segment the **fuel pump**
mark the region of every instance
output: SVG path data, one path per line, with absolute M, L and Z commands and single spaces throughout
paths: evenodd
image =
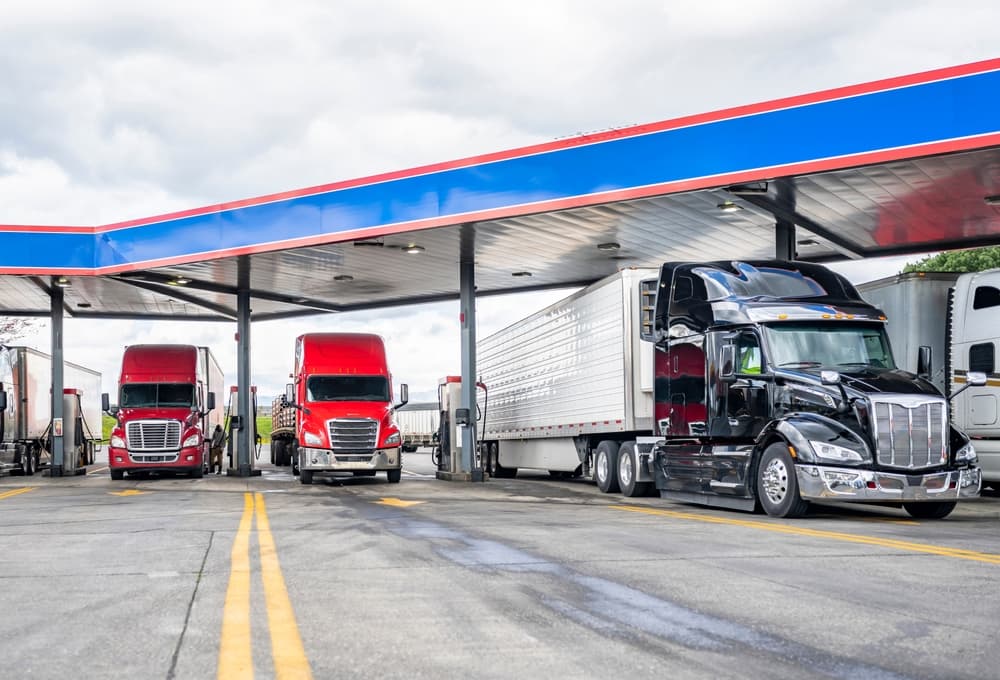
M 257 389 L 255 385 L 250 386 L 251 401 L 249 422 L 244 425 L 238 413 L 238 386 L 233 385 L 230 389 L 230 396 L 226 411 L 226 424 L 223 428 L 227 431 L 226 455 L 229 470 L 235 469 L 235 464 L 238 459 L 238 448 L 239 444 L 237 431 L 244 427 L 248 427 L 250 431 L 249 439 L 254 450 L 249 457 L 251 468 L 255 467 L 253 462 L 260 457 L 262 439 L 256 429 L 257 415 Z
M 461 376 L 448 376 L 439 380 L 438 391 L 439 418 L 438 441 L 434 451 L 435 460 L 439 473 L 455 474 L 461 472 L 462 449 L 462 428 L 475 426 L 481 419 L 486 409 L 487 389 L 483 383 L 477 381 L 477 407 L 474 421 L 468 409 L 461 406 Z M 481 469 L 481 454 L 477 449 L 473 457 L 473 468 Z M 479 393 L 481 389 L 483 407 L 479 407 Z
M 80 390 L 71 388 L 65 388 L 63 398 L 63 430 L 62 434 L 64 446 L 63 471 L 63 476 L 83 475 L 87 473 L 85 468 L 93 454 L 88 451 L 92 437 L 87 437 L 83 415 Z

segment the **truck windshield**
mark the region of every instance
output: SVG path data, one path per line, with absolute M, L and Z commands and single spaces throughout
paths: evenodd
M 884 328 L 880 325 L 804 323 L 786 323 L 767 326 L 765 330 L 772 366 L 780 368 L 825 368 L 839 370 L 869 366 L 890 369 L 895 368 Z
M 121 391 L 120 407 L 130 408 L 181 407 L 189 408 L 194 405 L 194 386 L 190 384 L 130 384 L 122 386 Z
M 389 393 L 388 380 L 383 376 L 350 376 L 311 376 L 307 382 L 307 401 L 378 401 L 385 402 L 389 401 Z

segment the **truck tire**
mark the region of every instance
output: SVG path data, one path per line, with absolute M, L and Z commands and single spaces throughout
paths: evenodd
M 903 506 L 907 513 L 913 517 L 919 519 L 941 519 L 947 516 L 953 511 L 957 504 L 955 501 L 943 501 L 939 502 L 922 502 L 904 503 Z
M 652 485 L 648 482 L 638 482 L 638 456 L 635 441 L 629 441 L 622 444 L 618 452 L 618 476 L 619 486 L 623 495 L 627 497 L 639 497 L 649 495 Z
M 618 470 L 618 446 L 617 442 L 606 440 L 600 442 L 595 452 L 594 480 L 600 490 L 605 493 L 613 493 L 619 491 Z
M 124 471 L 119 469 L 110 469 L 110 475 L 111 479 L 116 481 L 124 479 Z
M 311 485 L 313 480 L 313 470 L 300 470 L 299 475 L 301 484 L 306 485 Z
M 392 469 L 386 471 L 387 475 L 387 479 L 389 483 L 399 483 L 401 480 L 401 469 Z
M 192 470 L 191 473 L 192 478 L 199 479 L 204 477 L 204 465 L 202 464 Z
M 298 448 L 297 444 L 294 441 L 290 443 L 286 443 L 286 445 L 288 452 L 289 461 L 292 468 L 292 472 L 293 476 L 297 476 L 300 474 Z
M 35 473 L 36 466 L 34 463 L 33 455 L 30 451 L 26 451 L 22 456 L 21 467 L 22 465 L 22 474 L 25 476 L 31 476 Z
M 765 513 L 773 517 L 794 518 L 803 515 L 809 507 L 809 503 L 800 497 L 796 475 L 787 444 L 783 442 L 776 442 L 765 449 L 757 467 L 756 486 L 758 499 Z
M 270 447 L 270 463 L 273 465 L 277 465 L 278 455 L 280 445 L 277 441 L 272 441 Z

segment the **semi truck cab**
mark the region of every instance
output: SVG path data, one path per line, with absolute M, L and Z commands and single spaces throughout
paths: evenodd
M 812 500 L 901 504 L 913 517 L 940 518 L 950 513 L 959 499 L 978 496 L 982 479 L 971 439 L 950 424 L 948 401 L 926 377 L 897 369 L 885 329 L 885 315 L 864 301 L 847 279 L 819 265 L 799 262 L 755 261 L 663 264 L 657 284 L 648 286 L 649 300 L 641 338 L 655 344 L 657 430 L 653 439 L 637 442 L 639 450 L 647 450 L 657 490 L 665 497 L 750 510 L 759 507 L 772 516 L 790 517 L 803 514 Z M 969 374 L 969 384 L 985 384 L 985 374 Z

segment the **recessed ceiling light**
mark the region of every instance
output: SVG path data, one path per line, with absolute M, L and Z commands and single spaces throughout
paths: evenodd
M 380 241 L 356 241 L 353 243 L 354 247 L 383 247 L 384 243 Z
M 80 308 L 90 308 L 92 307 L 91 303 L 87 302 L 80 302 L 76 305 Z
M 178 286 L 182 286 L 188 284 L 191 280 L 183 276 L 179 276 L 167 281 L 168 285 Z
M 345 282 L 354 280 L 354 276 L 343 274 L 332 277 L 334 281 L 341 281 Z
M 55 280 L 54 284 L 58 287 L 64 288 L 72 286 L 72 282 L 65 276 L 60 276 Z
M 727 200 L 717 205 L 717 207 L 720 211 L 727 212 L 733 212 L 741 210 L 741 206 L 740 206 L 733 202 Z
M 403 248 L 404 252 L 411 254 L 415 254 L 423 252 L 425 249 L 424 247 L 414 244 L 409 244 Z
M 528 277 L 532 276 L 532 273 L 528 271 L 516 271 L 511 274 L 514 277 Z
M 620 249 L 621 245 L 616 242 L 607 242 L 605 243 L 601 243 L 596 246 L 599 251 L 616 251 Z

